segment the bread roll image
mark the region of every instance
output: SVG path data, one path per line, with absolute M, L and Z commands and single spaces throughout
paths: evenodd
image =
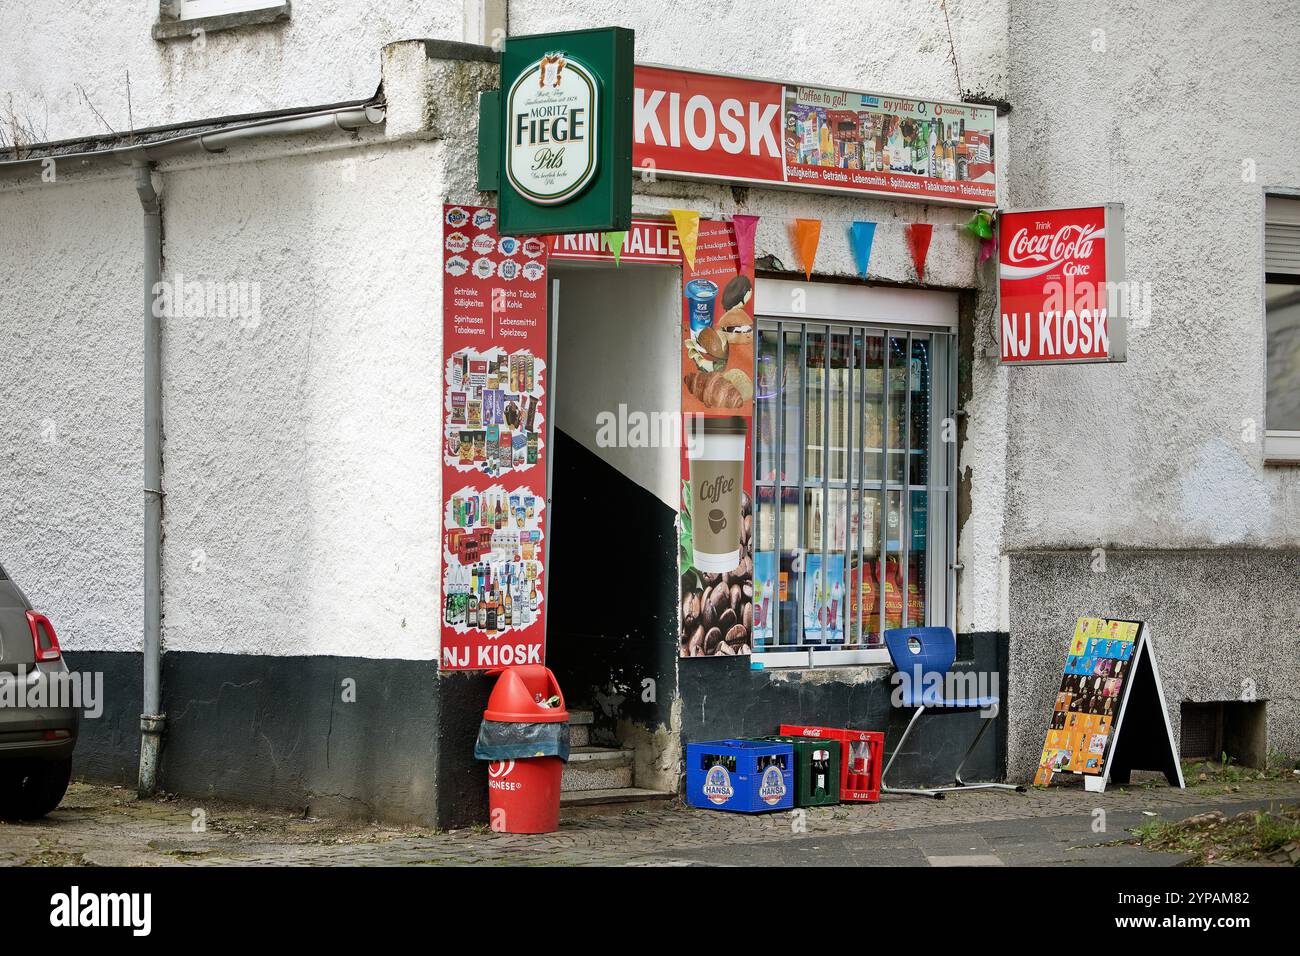
M 706 406 L 712 408 L 741 408 L 744 404 L 743 394 L 720 372 L 691 372 L 684 377 L 683 382 L 686 388 L 700 401 Z

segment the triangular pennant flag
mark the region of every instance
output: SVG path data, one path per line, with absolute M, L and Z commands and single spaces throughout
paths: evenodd
M 992 237 L 991 215 L 985 210 L 978 210 L 970 221 L 965 224 L 964 229 L 972 237 L 984 240 Z
M 558 238 L 558 234 L 546 234 L 544 237 L 546 244 L 547 255 L 548 259 L 554 255 L 554 253 Z
M 694 268 L 699 227 L 700 215 L 697 211 L 674 209 L 670 211 L 673 216 L 683 257 L 690 267 Z
M 754 259 L 754 243 L 757 225 L 759 217 L 754 215 L 733 215 L 732 219 L 740 264 L 740 274 L 747 274 L 752 267 Z
M 616 266 L 619 265 L 622 249 L 627 236 L 627 231 L 611 231 L 604 233 L 604 241 L 610 250 L 615 260 Z
M 863 278 L 867 278 L 868 270 L 868 265 L 872 248 L 876 223 L 872 222 L 856 221 L 850 225 L 850 238 L 857 269 Z
M 981 245 L 978 262 L 981 265 L 992 255 L 996 248 L 996 240 L 992 238 L 981 239 Z
M 926 223 L 915 223 L 905 226 L 905 236 L 914 266 L 919 280 L 924 281 L 924 269 L 933 231 L 933 225 Z
M 807 278 L 810 279 L 820 238 L 821 221 L 814 219 L 795 219 L 793 225 L 796 250 L 799 256 Z

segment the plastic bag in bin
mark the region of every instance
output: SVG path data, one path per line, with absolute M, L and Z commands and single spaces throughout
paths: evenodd
M 567 762 L 570 751 L 570 736 L 568 723 L 519 723 L 482 720 L 474 754 L 476 759 L 493 761 L 537 757 L 557 757 Z

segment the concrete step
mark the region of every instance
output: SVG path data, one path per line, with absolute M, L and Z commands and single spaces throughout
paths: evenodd
M 632 787 L 633 781 L 633 751 L 629 749 L 584 746 L 571 748 L 569 760 L 564 769 L 561 784 L 561 792 L 604 790 Z
M 577 812 L 598 811 L 602 809 L 628 809 L 629 805 L 648 804 L 671 800 L 675 797 L 673 793 L 634 787 L 617 788 L 562 792 L 560 801 L 562 812 L 569 811 L 571 815 L 578 815 Z
M 569 723 L 571 748 L 586 747 L 591 745 L 591 729 L 593 722 L 593 712 L 588 709 L 571 709 Z
M 590 725 L 573 725 L 571 724 L 569 728 L 571 748 L 591 746 Z

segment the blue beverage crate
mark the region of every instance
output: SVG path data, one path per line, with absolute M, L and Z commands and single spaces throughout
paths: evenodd
M 748 813 L 767 812 L 792 808 L 794 795 L 794 756 L 792 745 L 757 741 L 730 739 L 687 744 L 687 803 L 699 808 Z M 780 766 L 772 765 L 759 769 L 759 764 L 770 757 L 780 758 Z

